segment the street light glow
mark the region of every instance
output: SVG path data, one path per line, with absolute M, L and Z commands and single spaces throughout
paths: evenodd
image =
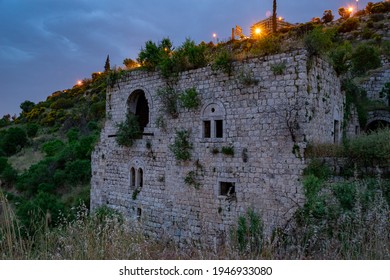
M 261 33 L 261 29 L 260 28 L 256 28 L 255 31 L 255 32 L 256 35 L 260 35 Z
M 351 14 L 353 12 L 353 8 L 351 7 L 349 7 L 348 10 Z

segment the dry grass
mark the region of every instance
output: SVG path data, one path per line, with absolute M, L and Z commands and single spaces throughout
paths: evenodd
M 202 260 L 217 259 L 390 259 L 390 208 L 379 190 L 373 195 L 368 205 L 364 200 L 359 200 L 351 211 L 342 212 L 332 218 L 331 214 L 323 218 L 313 217 L 311 213 L 305 215 L 301 210 L 297 212 L 295 218 L 290 221 L 285 228 L 275 231 L 271 241 L 264 240 L 261 252 L 240 252 L 236 243 L 227 237 L 225 246 L 219 247 L 217 252 L 202 248 L 201 244 L 180 246 L 171 241 L 170 237 L 148 238 L 143 234 L 142 223 L 124 221 L 120 215 L 113 214 L 95 215 L 89 215 L 87 209 L 83 208 L 78 210 L 76 219 L 69 221 L 64 217 L 62 222 L 54 229 L 49 228 L 46 221 L 42 221 L 41 226 L 34 236 L 22 237 L 14 215 L 5 197 L 0 193 L 0 259 L 36 259 L 59 260 L 119 260 L 130 259 L 134 260 L 179 259 L 183 260 L 190 259 Z M 326 204 L 329 209 L 337 208 L 337 201 L 330 191 L 326 191 Z M 361 182 L 359 191 L 363 199 L 368 187 L 365 182 Z
M 9 163 L 11 164 L 13 168 L 19 172 L 19 173 L 24 172 L 29 169 L 32 165 L 37 163 L 42 160 L 44 156 L 41 151 L 33 149 L 34 148 L 24 148 L 24 149 L 15 155 L 12 156 L 8 158 Z

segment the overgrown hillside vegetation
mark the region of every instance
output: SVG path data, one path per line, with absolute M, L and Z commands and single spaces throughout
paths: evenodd
M 305 171 L 303 181 L 306 203 L 298 209 L 292 220 L 283 228 L 276 229 L 270 238 L 264 239 L 260 215 L 250 211 L 239 219 L 224 248 L 217 252 L 204 251 L 196 249 L 180 250 L 173 245 L 146 239 L 136 226 L 127 224 L 121 216 L 107 209 L 101 209 L 94 215 L 88 214 L 91 171 L 91 155 L 106 116 L 105 111 L 106 88 L 113 86 L 118 79 L 128 71 L 159 71 L 167 81 L 167 88 L 159 93 L 159 97 L 166 101 L 167 111 L 174 116 L 179 103 L 185 106 L 197 106 L 193 102 L 187 103 L 186 96 L 173 95 L 170 87 L 181 72 L 211 65 L 212 69 L 230 75 L 234 69 L 234 61 L 275 54 L 296 49 L 305 48 L 310 56 L 320 56 L 331 63 L 340 77 L 346 97 L 344 121 L 348 121 L 353 107 L 357 109 L 360 125 L 365 128 L 369 111 L 378 109 L 390 111 L 390 104 L 368 99 L 358 82 L 369 77 L 371 72 L 385 67 L 384 62 L 390 59 L 389 31 L 390 27 L 390 2 L 379 2 L 368 6 L 353 17 L 340 9 L 341 20 L 333 21 L 332 11 L 325 11 L 322 19 L 315 18 L 310 22 L 281 30 L 277 34 L 251 39 L 234 40 L 217 44 L 203 42 L 198 44 L 189 39 L 176 49 L 168 38 L 156 43 L 148 40 L 136 60 L 124 59 L 125 68 L 111 69 L 107 59 L 104 72 L 98 72 L 69 89 L 55 92 L 44 101 L 35 104 L 30 101 L 22 102 L 20 116 L 5 115 L 0 120 L 0 259 L 118 259 L 217 258 L 345 258 L 390 258 L 390 183 L 389 179 L 390 157 L 390 130 L 386 129 L 351 140 L 345 139 L 341 145 L 318 145 L 310 142 L 304 157 L 310 163 Z M 131 118 L 130 125 L 118 124 L 123 145 L 131 145 L 132 139 L 138 137 L 137 121 Z M 241 73 L 240 78 L 243 84 L 257 82 L 249 73 Z M 283 73 L 286 66 L 282 63 L 271 68 L 275 75 Z M 382 96 L 390 96 L 390 80 L 381 92 Z M 191 101 L 197 100 L 189 92 L 187 97 Z

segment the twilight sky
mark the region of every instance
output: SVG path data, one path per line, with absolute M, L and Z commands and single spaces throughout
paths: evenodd
M 26 100 L 37 102 L 42 101 L 54 91 L 70 88 L 80 79 L 90 78 L 91 72 L 103 71 L 106 55 L 110 54 L 111 66 L 121 66 L 124 58 L 135 59 L 147 40 L 157 42 L 168 36 L 176 47 L 189 37 L 198 43 L 202 41 L 210 42 L 214 32 L 218 34 L 218 38 L 222 40 L 230 36 L 232 26 L 240 25 L 248 36 L 250 25 L 266 17 L 267 11 L 272 11 L 272 0 L 100 0 L 0 0 L 0 118 L 5 114 L 20 114 L 19 104 Z M 356 0 L 278 0 L 278 15 L 293 23 L 309 21 L 313 17 L 322 17 L 323 11 L 330 8 L 336 16 L 338 7 L 352 5 L 356 8 Z M 359 8 L 364 8 L 369 1 L 359 0 Z

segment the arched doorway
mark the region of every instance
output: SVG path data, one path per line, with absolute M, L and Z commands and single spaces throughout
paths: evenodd
M 383 120 L 375 120 L 371 122 L 366 126 L 366 131 L 369 132 L 375 131 L 386 128 L 390 128 L 390 122 Z
M 143 90 L 137 90 L 133 92 L 132 92 L 129 97 L 127 102 L 128 108 L 128 113 L 131 113 L 138 117 L 138 120 L 142 133 L 147 125 L 148 125 L 149 121 L 149 106 L 148 101 Z

